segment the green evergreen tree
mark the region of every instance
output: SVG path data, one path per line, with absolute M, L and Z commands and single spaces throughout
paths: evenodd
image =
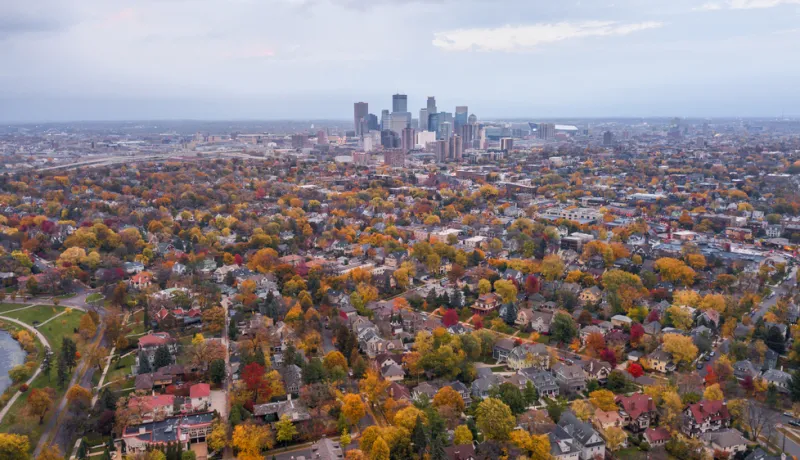
M 411 439 L 413 446 L 415 452 L 420 456 L 424 453 L 427 448 L 428 444 L 428 440 L 426 432 L 421 417 L 418 416 L 417 418 L 411 434 Z
M 138 374 L 146 374 L 152 372 L 152 370 L 148 359 L 144 352 L 139 353 L 139 361 Z
M 172 362 L 172 358 L 170 353 L 168 349 L 165 345 L 160 345 L 156 350 L 154 358 L 154 362 L 153 367 L 156 371 L 162 367 L 170 365 Z

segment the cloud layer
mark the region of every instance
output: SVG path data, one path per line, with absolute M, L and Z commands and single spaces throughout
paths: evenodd
M 606 36 L 621 36 L 644 30 L 662 27 L 662 23 L 653 21 L 627 24 L 623 24 L 607 21 L 590 21 L 578 23 L 563 22 L 551 24 L 538 24 L 526 26 L 512 26 L 508 25 L 498 28 L 483 28 L 461 29 L 436 33 L 432 45 L 447 51 L 489 51 L 512 52 L 528 51 L 544 44 L 579 38 Z
M 800 0 L 727 0 L 722 2 L 711 2 L 703 4 L 702 6 L 697 9 L 701 10 L 712 11 L 728 9 L 737 10 L 766 9 L 784 5 L 800 5 Z

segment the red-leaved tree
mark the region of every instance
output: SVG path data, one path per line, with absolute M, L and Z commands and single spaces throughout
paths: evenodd
M 451 308 L 448 308 L 445 313 L 442 320 L 445 327 L 449 327 L 454 325 L 458 323 L 459 319 L 458 314 L 456 310 Z
M 636 363 L 630 363 L 627 370 L 631 375 L 635 378 L 641 377 L 644 373 L 642 366 Z

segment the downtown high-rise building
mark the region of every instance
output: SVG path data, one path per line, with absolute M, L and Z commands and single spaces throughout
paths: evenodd
M 458 135 L 462 137 L 464 145 L 469 146 L 466 148 L 471 148 L 473 141 L 477 138 L 479 127 L 477 123 L 468 123 L 468 124 L 461 126 L 457 133 Z
M 426 108 L 428 111 L 428 115 L 433 114 L 438 112 L 435 97 L 431 97 L 433 96 L 427 98 L 427 103 Z
M 449 121 L 444 121 L 439 124 L 438 138 L 443 140 L 448 141 L 453 134 L 453 124 Z
M 459 131 L 460 127 L 466 125 L 468 122 L 469 115 L 467 106 L 458 106 L 456 107 L 454 124 L 455 132 Z
M 419 127 L 420 131 L 427 131 L 428 129 L 429 120 L 428 115 L 428 109 L 424 108 L 420 110 L 419 121 Z
M 450 138 L 450 144 L 449 153 L 452 159 L 456 161 L 461 161 L 463 157 L 463 139 L 460 135 L 455 135 Z
M 403 152 L 407 152 L 413 149 L 416 145 L 416 130 L 411 127 L 407 127 L 402 130 L 401 137 L 401 148 Z
M 448 159 L 449 155 L 449 142 L 445 140 L 436 140 L 435 147 L 434 151 L 437 162 L 442 163 L 446 163 Z
M 392 98 L 392 113 L 404 112 L 408 112 L 407 95 L 401 94 L 395 94 Z
M 360 136 L 364 134 L 363 129 L 365 121 L 368 126 L 369 118 L 369 114 L 368 103 L 364 102 L 356 102 L 354 105 L 354 124 L 355 132 L 356 136 Z
M 549 140 L 555 138 L 555 124 L 551 123 L 539 123 L 537 129 L 537 138 L 544 140 Z
M 505 152 L 510 153 L 513 149 L 513 138 L 508 137 L 506 138 L 501 138 L 500 141 L 500 150 L 507 151 Z
M 389 129 L 390 125 L 390 111 L 385 109 L 381 111 L 380 128 L 381 131 Z

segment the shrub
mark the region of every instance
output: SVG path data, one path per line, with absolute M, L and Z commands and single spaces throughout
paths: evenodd
M 28 384 L 25 383 L 20 386 L 19 391 L 25 393 L 29 388 Z

